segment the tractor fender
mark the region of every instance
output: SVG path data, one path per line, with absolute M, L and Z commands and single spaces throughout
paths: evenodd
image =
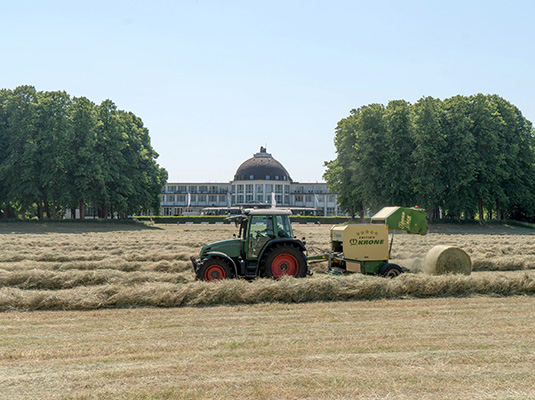
M 266 252 L 267 251 L 273 247 L 278 245 L 280 244 L 284 244 L 288 243 L 296 247 L 304 253 L 306 254 L 306 248 L 304 244 L 299 240 L 284 238 L 280 238 L 282 239 L 275 239 L 267 243 L 268 244 L 264 247 L 259 255 L 258 260 L 262 260 L 263 257 Z
M 238 272 L 237 267 L 233 259 L 228 256 L 227 254 L 220 252 L 216 252 L 212 251 L 214 252 L 208 252 L 207 254 L 208 258 L 212 257 L 216 258 L 218 257 L 227 260 L 234 269 L 235 276 L 238 276 Z

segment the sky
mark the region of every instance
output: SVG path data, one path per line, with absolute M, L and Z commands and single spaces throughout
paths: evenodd
M 51 1 L 0 0 L 0 88 L 13 89 L 21 85 L 30 85 L 41 91 L 63 90 L 74 97 L 84 96 L 97 104 L 109 98 L 121 109 L 132 112 L 142 119 L 150 134 L 152 145 L 159 155 L 157 162 L 169 172 L 169 182 L 229 182 L 240 164 L 264 147 L 287 169 L 295 182 L 322 182 L 324 162 L 336 158 L 334 136 L 337 123 L 361 106 L 401 99 L 414 103 L 426 95 L 442 99 L 458 95 L 497 94 L 518 107 L 528 120 L 535 122 L 535 26 L 533 22 L 535 3 L 528 1 L 446 1 L 272 0 L 268 1 L 208 0 Z

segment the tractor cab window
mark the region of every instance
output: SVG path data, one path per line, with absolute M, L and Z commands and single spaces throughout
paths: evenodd
M 250 237 L 256 238 L 261 237 L 267 237 L 274 238 L 273 221 L 271 216 L 252 216 L 250 223 Z
M 270 240 L 275 237 L 273 223 L 273 218 L 270 216 L 253 216 L 250 221 L 249 228 L 249 238 L 247 256 L 248 259 L 253 259 L 257 258 L 265 244 Z
M 280 238 L 292 237 L 292 232 L 290 222 L 288 217 L 287 216 L 277 215 L 276 218 L 276 224 L 277 236 Z

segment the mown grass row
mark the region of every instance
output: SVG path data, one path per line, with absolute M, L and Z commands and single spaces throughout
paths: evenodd
M 115 258 L 99 261 L 55 262 L 30 262 L 3 264 L 8 269 L 0 268 L 0 287 L 9 287 L 27 290 L 53 290 L 70 289 L 82 286 L 93 286 L 109 284 L 130 286 L 150 282 L 159 282 L 179 284 L 192 282 L 194 278 L 190 261 L 183 260 L 181 256 L 178 260 L 169 261 L 165 259 L 159 262 L 148 262 L 128 261 L 119 258 Z M 473 261 L 473 268 L 474 272 L 483 271 L 489 271 L 500 272 L 530 270 L 535 269 L 535 261 L 528 260 L 524 257 L 504 257 L 489 259 L 477 259 Z M 326 267 L 326 262 L 311 265 L 311 270 L 317 275 L 322 276 Z M 414 272 L 419 270 L 419 260 L 410 260 L 407 264 L 400 260 L 400 264 L 406 266 Z
M 26 290 L 10 287 L 0 288 L 0 310 L 87 310 L 103 308 L 209 306 L 224 305 L 253 304 L 271 302 L 294 303 L 324 301 L 395 299 L 409 298 L 458 297 L 478 295 L 496 296 L 535 295 L 535 275 L 532 271 L 506 274 L 481 273 L 470 276 L 430 276 L 418 274 L 407 274 L 391 280 L 382 278 L 357 275 L 338 277 L 324 276 L 306 279 L 287 278 L 280 281 L 261 279 L 251 282 L 240 280 L 231 280 L 219 282 L 192 282 L 186 283 L 160 282 L 135 282 L 131 285 L 109 283 L 95 286 L 79 286 L 72 289 L 50 290 Z

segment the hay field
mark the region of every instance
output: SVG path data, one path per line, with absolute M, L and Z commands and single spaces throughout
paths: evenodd
M 336 277 L 324 275 L 325 263 L 313 264 L 314 276 L 300 280 L 286 279 L 279 282 L 263 279 L 252 282 L 237 280 L 214 283 L 195 282 L 188 257 L 197 256 L 202 244 L 231 237 L 236 228 L 226 225 L 162 225 L 156 226 L 134 225 L 70 224 L 22 224 L 2 223 L 0 229 L 0 310 L 83 310 L 103 308 L 150 306 L 174 307 L 179 306 L 229 304 L 250 304 L 274 301 L 291 302 L 438 297 L 450 296 L 535 294 L 535 230 L 514 227 L 444 226 L 433 227 L 427 236 L 397 234 L 394 240 L 393 261 L 414 271 L 393 280 L 359 275 Z M 458 246 L 471 255 L 475 272 L 468 276 L 429 276 L 418 273 L 423 258 L 429 249 L 438 244 Z M 329 248 L 329 226 L 296 225 L 293 230 L 298 237 L 305 237 L 310 251 Z
M 48 311 L 0 313 L 0 398 L 13 400 L 32 399 L 306 399 L 535 399 L 535 310 L 532 297 L 514 296 L 503 298 L 486 297 L 287 304 L 276 303 L 238 306 L 116 309 L 85 311 Z

